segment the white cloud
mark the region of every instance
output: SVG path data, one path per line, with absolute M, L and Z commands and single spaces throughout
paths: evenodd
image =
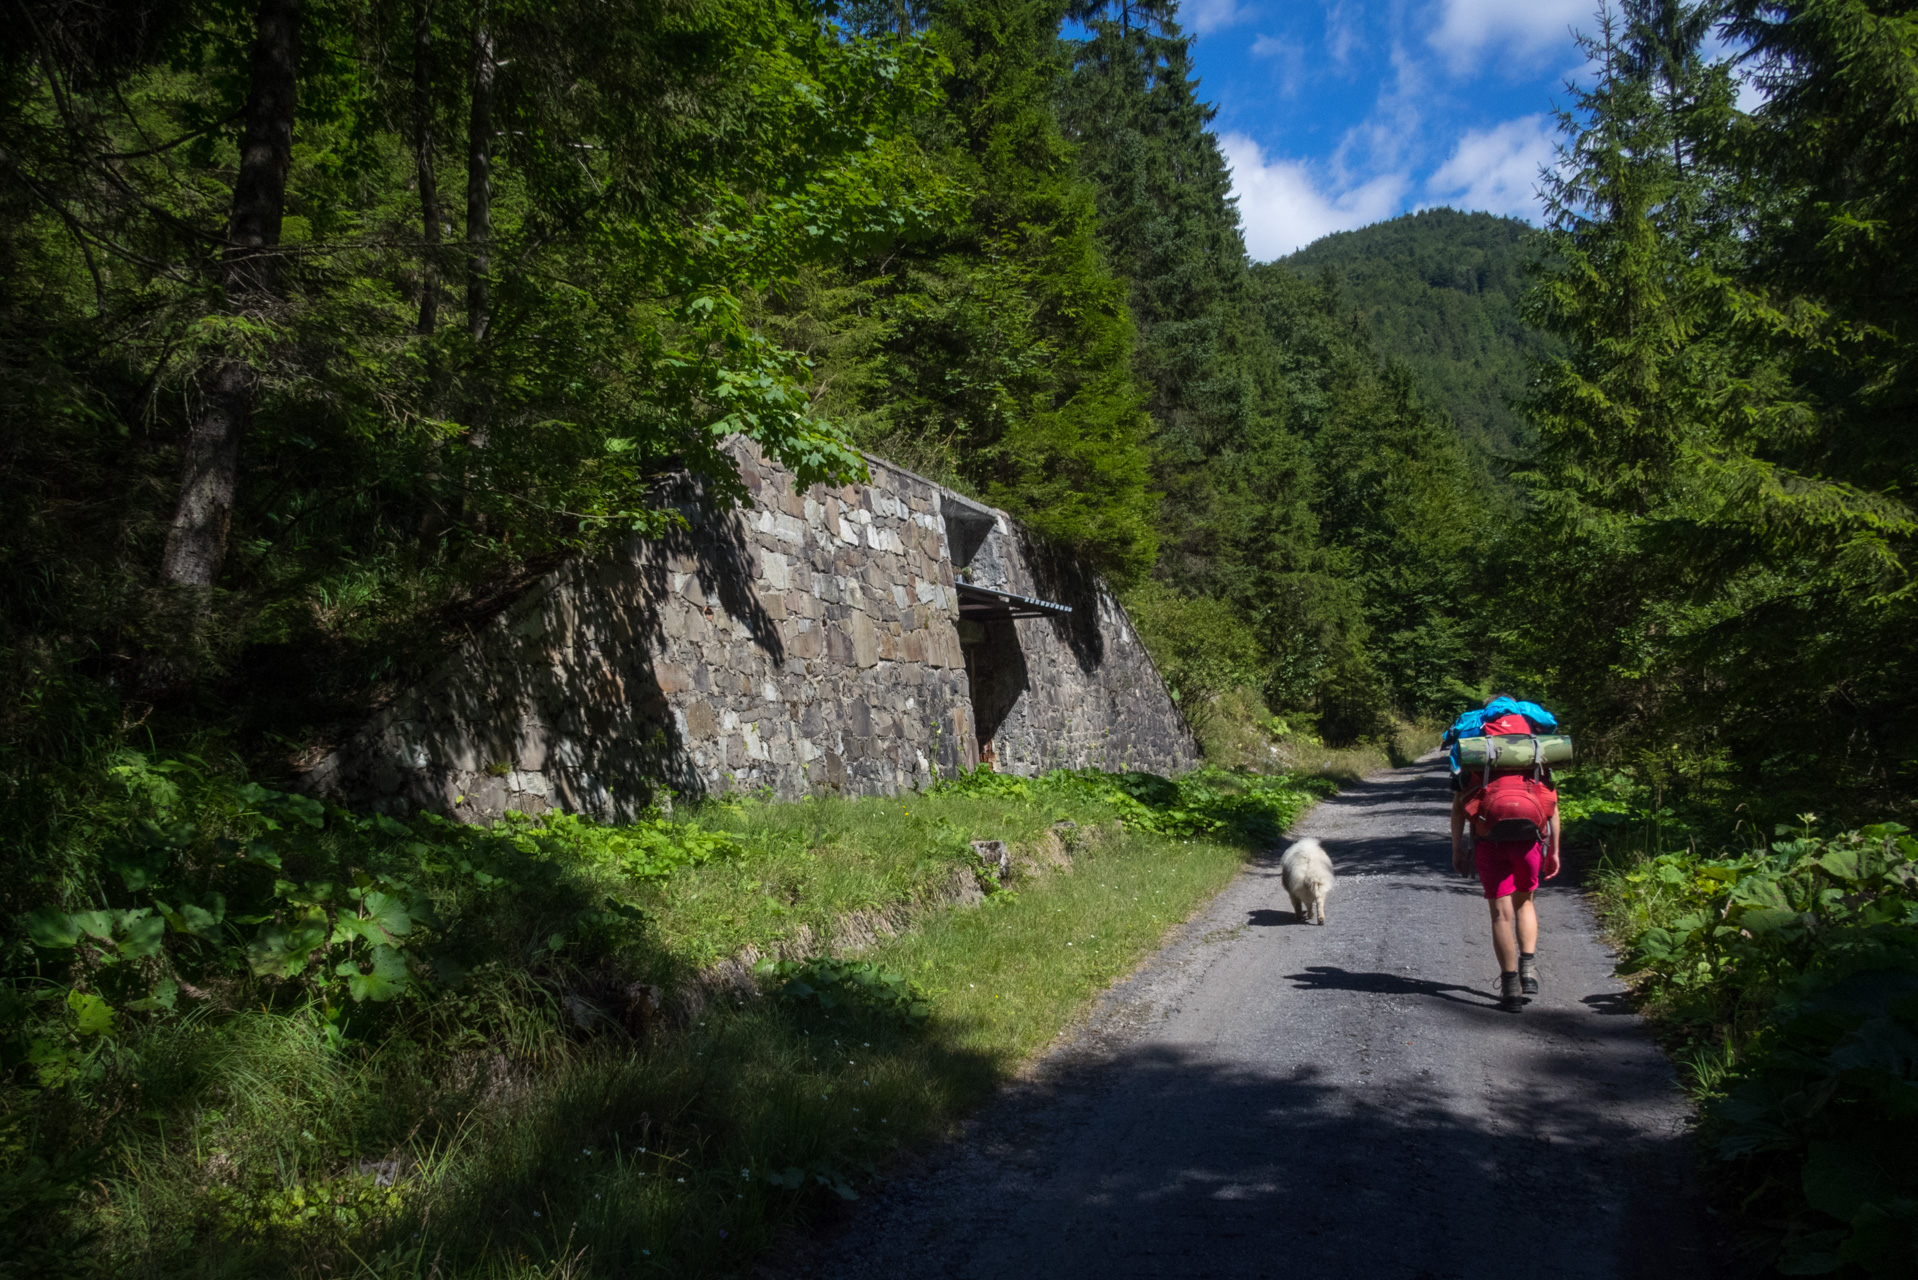
M 1343 0 L 1334 0 L 1328 5 L 1326 16 L 1325 50 L 1334 63 L 1344 67 L 1353 52 L 1362 42 L 1358 15 L 1353 12 Z
M 1180 15 L 1185 21 L 1185 25 L 1196 35 L 1203 35 L 1237 25 L 1254 15 L 1250 7 L 1240 5 L 1237 0 L 1195 0 L 1190 5 L 1181 6 Z
M 1394 40 L 1387 55 L 1392 71 L 1390 79 L 1379 76 L 1377 100 L 1367 118 L 1346 131 L 1332 157 L 1332 166 L 1337 173 L 1384 173 L 1418 167 L 1425 149 L 1425 114 L 1434 97 L 1424 62 Z
M 1281 97 L 1295 97 L 1305 78 L 1305 48 L 1300 44 L 1285 39 L 1259 34 L 1253 42 L 1249 51 L 1254 57 L 1273 63 L 1274 79 Z
M 1438 26 L 1426 38 L 1445 59 L 1455 74 L 1478 68 L 1484 53 L 1497 51 L 1530 64 L 1543 55 L 1570 43 L 1572 29 L 1592 26 L 1598 0 L 1440 0 L 1442 12 Z
M 1550 116 L 1539 114 L 1507 121 L 1488 130 L 1469 132 L 1460 140 L 1447 161 L 1427 180 L 1426 191 L 1431 197 L 1462 207 L 1537 220 L 1541 211 L 1536 192 L 1541 168 L 1554 163 L 1557 134 Z
M 1276 159 L 1268 161 L 1261 146 L 1242 133 L 1226 133 L 1219 141 L 1233 176 L 1233 189 L 1250 256 L 1261 261 L 1283 256 L 1332 232 L 1357 228 L 1395 214 L 1409 183 L 1403 173 L 1388 173 L 1338 191 L 1322 187 L 1304 162 Z

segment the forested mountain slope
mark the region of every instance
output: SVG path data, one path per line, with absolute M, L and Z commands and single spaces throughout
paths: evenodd
M 1525 267 L 1543 250 L 1544 238 L 1536 229 L 1517 219 L 1441 208 L 1422 211 L 1318 240 L 1278 263 L 1308 278 L 1336 270 L 1351 305 L 1365 317 L 1383 353 L 1410 366 L 1435 405 L 1450 411 L 1464 440 L 1476 451 L 1507 458 L 1519 451 L 1532 434 L 1513 403 L 1524 391 L 1532 359 L 1560 350 L 1555 339 L 1522 321 L 1518 303 L 1527 283 Z

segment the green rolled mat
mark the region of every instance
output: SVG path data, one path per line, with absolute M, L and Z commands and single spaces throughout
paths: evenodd
M 1484 767 L 1490 750 L 1492 768 L 1505 769 L 1530 768 L 1536 762 L 1551 765 L 1571 763 L 1574 754 L 1572 738 L 1565 735 L 1501 735 L 1490 737 L 1461 738 L 1458 743 L 1461 767 L 1468 768 Z

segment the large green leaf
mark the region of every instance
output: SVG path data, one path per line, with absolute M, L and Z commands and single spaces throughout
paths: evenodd
M 413 920 L 403 902 L 398 898 L 379 891 L 369 891 L 362 897 L 360 914 L 355 915 L 342 913 L 336 920 L 333 942 L 361 939 L 372 945 L 395 945 L 411 931 Z
M 1863 1206 L 1874 1201 L 1889 1201 L 1896 1198 L 1897 1180 L 1893 1171 L 1885 1166 L 1881 1152 L 1873 1145 L 1858 1139 L 1826 1139 L 1812 1142 L 1802 1174 L 1802 1185 L 1807 1201 L 1817 1209 L 1849 1224 Z
M 1854 882 L 1861 878 L 1864 870 L 1859 851 L 1854 849 L 1830 849 L 1817 859 L 1817 865 L 1835 878 L 1848 882 Z
M 387 1001 L 404 994 L 408 988 L 409 978 L 404 959 L 397 950 L 388 946 L 377 946 L 372 949 L 370 968 L 363 969 L 358 963 L 343 963 L 336 971 L 337 976 L 346 978 L 350 995 L 356 1001 Z
M 1736 919 L 1737 925 L 1756 935 L 1772 932 L 1798 922 L 1800 918 L 1799 914 L 1787 908 L 1765 907 L 1754 907 L 1741 912 Z
M 179 922 L 175 927 L 200 937 L 214 938 L 225 916 L 226 904 L 222 894 L 209 894 L 204 905 L 184 904 L 179 911 Z
M 71 918 L 85 934 L 103 942 L 110 942 L 113 936 L 115 920 L 115 913 L 99 910 L 89 910 L 74 913 Z
M 132 1011 L 143 1012 L 169 1012 L 175 1008 L 178 996 L 178 985 L 172 978 L 162 978 L 147 997 L 128 1002 L 125 1007 Z
M 1754 875 L 1746 877 L 1738 883 L 1732 894 L 1733 901 L 1755 906 L 1789 910 L 1792 905 L 1779 882 L 1770 876 Z
M 289 924 L 263 924 L 247 950 L 249 964 L 255 975 L 288 978 L 297 976 L 307 968 L 310 954 L 325 943 L 327 935 L 323 916 L 316 913 L 305 920 Z
M 1863 1206 L 1853 1220 L 1853 1235 L 1844 1244 L 1842 1254 L 1846 1260 L 1861 1265 L 1873 1277 L 1911 1277 L 1918 1269 L 1913 1263 L 1918 1257 L 1918 1200 L 1900 1199 L 1887 1204 L 1873 1203 Z
M 100 996 L 75 990 L 68 993 L 67 1000 L 68 1007 L 74 1016 L 76 1030 L 83 1036 L 102 1035 L 113 1031 L 115 1010 Z
M 36 946 L 49 949 L 64 949 L 76 946 L 83 931 L 79 922 L 75 916 L 48 908 L 40 908 L 26 915 L 23 921 L 30 941 Z
M 120 922 L 120 936 L 116 944 L 116 951 L 122 959 L 133 960 L 148 958 L 158 953 L 162 947 L 166 926 L 165 920 L 148 908 L 123 913 Z
M 405 937 L 411 930 L 413 921 L 403 902 L 397 897 L 378 891 L 368 891 L 360 902 L 364 917 L 391 938 L 395 940 Z

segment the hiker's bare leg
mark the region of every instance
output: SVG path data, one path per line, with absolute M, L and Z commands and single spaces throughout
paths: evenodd
M 1537 948 L 1538 924 L 1533 892 L 1517 891 L 1511 897 L 1515 920 L 1518 951 L 1522 953 L 1534 953 Z
M 1492 923 L 1493 945 L 1501 973 L 1515 973 L 1518 967 L 1518 947 L 1515 935 L 1515 913 L 1513 899 L 1515 895 L 1505 895 L 1489 901 Z

